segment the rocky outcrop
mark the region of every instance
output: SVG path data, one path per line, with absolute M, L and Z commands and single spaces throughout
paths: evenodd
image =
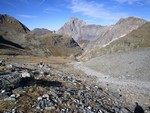
M 36 28 L 32 30 L 33 33 L 38 36 L 44 35 L 48 33 L 52 33 L 53 32 L 49 30 L 44 28 Z

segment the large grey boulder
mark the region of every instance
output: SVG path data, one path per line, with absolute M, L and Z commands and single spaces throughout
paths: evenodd
M 0 90 L 4 90 L 8 91 L 13 89 L 17 87 L 19 87 L 21 79 L 21 78 L 18 73 L 0 73 Z

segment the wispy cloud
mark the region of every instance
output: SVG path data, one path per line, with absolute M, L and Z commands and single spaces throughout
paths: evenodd
M 72 0 L 71 6 L 70 8 L 72 9 L 73 13 L 80 13 L 87 16 L 95 18 L 99 18 L 103 19 L 114 20 L 119 19 L 119 18 L 127 16 L 125 13 L 114 12 L 110 11 L 109 10 L 105 8 L 104 4 L 95 2 L 93 1 L 90 2 L 85 0 Z
M 49 8 L 45 8 L 44 10 L 44 13 L 50 14 L 54 13 L 58 12 L 56 13 L 61 12 L 61 10 L 57 8 L 51 8 L 53 7 Z
M 23 18 L 37 18 L 37 16 L 27 15 L 22 14 L 20 15 L 16 15 Z
M 47 0 L 41 0 L 41 3 L 40 1 L 39 6 L 40 6 Z
M 146 4 L 150 4 L 150 0 L 114 0 L 120 3 L 127 3 L 131 5 L 134 4 L 139 4 L 143 5 Z
M 4 1 L 4 3 L 10 6 L 11 6 L 15 7 L 15 3 L 14 5 L 13 3 L 8 1 Z

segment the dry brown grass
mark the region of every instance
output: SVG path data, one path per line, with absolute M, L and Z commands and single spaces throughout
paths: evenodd
M 4 55 L 0 55 L 0 59 L 6 60 L 10 63 L 14 63 L 29 64 L 36 64 L 40 62 L 41 61 L 42 61 L 47 64 L 61 64 L 68 63 L 73 61 L 75 60 L 65 57 L 53 57 L 55 56 L 47 57 L 42 57 L 28 56 L 24 56 L 20 55 L 16 56 Z

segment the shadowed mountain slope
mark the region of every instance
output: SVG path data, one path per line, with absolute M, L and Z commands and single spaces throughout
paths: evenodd
M 47 56 L 51 55 L 56 56 L 66 56 L 75 55 L 81 54 L 82 50 L 78 44 L 72 38 L 68 37 L 63 37 L 65 36 L 55 34 L 48 30 L 44 29 L 36 29 L 31 32 L 30 31 L 27 27 L 20 22 L 14 18 L 10 16 L 6 15 L 0 15 L 0 50 L 1 54 L 23 54 L 39 56 Z

